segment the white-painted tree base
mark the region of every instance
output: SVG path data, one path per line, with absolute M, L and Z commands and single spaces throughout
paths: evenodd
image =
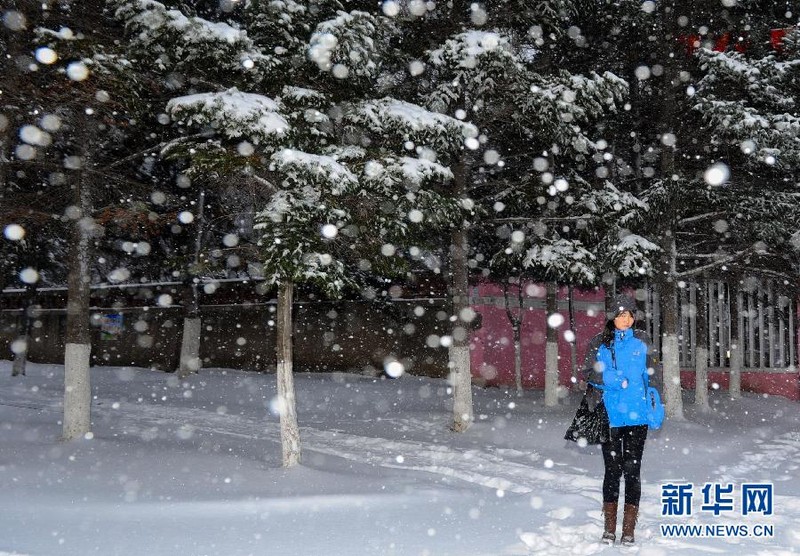
M 684 419 L 683 411 L 682 390 L 680 382 L 680 373 L 678 343 L 677 335 L 673 334 L 665 334 L 662 340 L 663 372 L 663 388 L 664 402 L 667 416 L 673 419 L 680 420 Z
M 290 280 L 279 284 L 276 320 L 277 324 L 276 336 L 277 382 L 278 406 L 280 414 L 280 424 L 283 468 L 291 468 L 301 463 L 301 443 L 296 411 L 296 404 L 293 371 L 293 340 L 292 335 L 293 325 L 292 310 L 294 285 Z
M 301 447 L 299 429 L 296 413 L 296 405 L 292 363 L 283 361 L 277 363 L 278 396 L 279 394 L 278 406 L 280 417 L 280 424 L 283 467 L 288 468 L 298 465 L 301 461 Z
M 708 359 L 709 353 L 707 348 L 697 346 L 695 356 L 697 362 L 695 368 L 695 406 L 700 410 L 705 411 L 709 409 L 708 392 Z
M 179 378 L 187 378 L 191 373 L 199 371 L 202 366 L 202 362 L 200 358 L 201 328 L 202 322 L 198 316 L 191 318 L 184 318 L 180 358 L 178 373 Z
M 473 421 L 472 381 L 470 363 L 470 352 L 468 346 L 460 346 L 450 345 L 449 350 L 449 358 L 451 365 L 451 378 L 454 390 L 453 421 L 452 429 L 457 432 L 464 432 L 469 428 Z
M 729 389 L 729 393 L 732 399 L 736 399 L 740 398 L 742 394 L 741 385 L 741 375 L 743 359 L 743 355 L 741 350 L 737 345 L 732 345 L 730 351 L 730 366 Z
M 554 342 L 547 342 L 546 347 L 545 389 L 545 406 L 551 407 L 557 405 L 559 400 L 558 383 L 559 368 L 558 367 L 558 344 Z
M 65 347 L 65 383 L 63 433 L 63 440 L 71 440 L 85 436 L 90 431 L 91 411 L 90 358 L 91 350 L 91 344 L 85 344 L 67 343 Z
M 25 375 L 26 371 L 28 348 L 30 340 L 30 336 L 24 336 L 19 339 L 22 343 L 24 347 L 22 350 L 14 353 L 12 368 L 12 376 L 18 376 Z

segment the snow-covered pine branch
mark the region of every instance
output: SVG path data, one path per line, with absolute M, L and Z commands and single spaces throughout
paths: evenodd
M 538 240 L 526 250 L 522 263 L 525 269 L 531 271 L 537 276 L 541 276 L 546 279 L 571 283 L 593 283 L 596 278 L 596 271 L 594 267 L 595 255 L 578 240 L 561 238 L 549 240 L 544 239 Z
M 313 154 L 293 149 L 282 149 L 271 156 L 270 170 L 279 173 L 284 176 L 284 184 L 293 187 L 313 187 L 320 188 L 336 196 L 343 194 L 347 190 L 356 186 L 358 182 L 357 176 L 343 164 L 331 156 Z
M 586 207 L 592 213 L 606 216 L 614 215 L 616 223 L 622 226 L 630 226 L 642 220 L 644 216 L 649 210 L 649 204 L 629 192 L 618 189 L 613 183 L 605 181 L 602 188 L 589 191 L 579 201 L 581 205 Z
M 474 105 L 481 102 L 489 95 L 501 92 L 500 84 L 515 80 L 525 72 L 524 64 L 512 47 L 509 38 L 498 32 L 477 30 L 469 30 L 449 38 L 439 47 L 428 52 L 428 59 L 434 74 L 439 76 L 438 83 L 428 98 L 428 104 L 434 109 L 443 113 L 452 112 L 455 108 Z
M 353 125 L 362 126 L 372 133 L 383 136 L 396 135 L 421 147 L 427 147 L 439 154 L 451 153 L 460 149 L 465 139 L 478 137 L 478 130 L 474 125 L 440 113 L 431 111 L 418 105 L 395 99 L 386 97 L 378 100 L 371 100 L 351 105 L 346 112 L 346 119 Z
M 391 19 L 361 11 L 344 12 L 340 11 L 335 18 L 319 23 L 311 37 L 308 50 L 308 56 L 322 71 L 331 71 L 336 79 L 374 79 L 380 72 L 392 37 L 397 34 L 397 29 Z
M 229 139 L 243 138 L 257 144 L 281 137 L 289 131 L 289 125 L 283 115 L 279 113 L 280 108 L 276 101 L 264 95 L 241 92 L 234 88 L 220 93 L 203 93 L 174 98 L 169 101 L 166 108 L 167 113 L 175 120 L 194 125 L 212 127 L 225 137 Z
M 625 277 L 639 277 L 651 275 L 655 267 L 654 261 L 659 255 L 662 249 L 657 245 L 637 234 L 630 233 L 625 235 L 616 243 L 609 247 L 608 260 L 618 274 Z
M 235 28 L 224 22 L 214 22 L 198 17 L 188 17 L 178 10 L 168 9 L 165 5 L 153 0 L 109 0 L 110 7 L 115 8 L 115 17 L 124 22 L 133 40 L 132 49 L 158 55 L 155 59 L 158 69 L 165 72 L 180 71 L 190 73 L 198 67 L 207 68 L 219 76 L 234 75 L 246 82 L 258 82 L 266 77 L 280 65 L 277 58 L 256 46 L 245 30 Z
M 578 240 L 553 237 L 540 237 L 517 230 L 510 234 L 510 242 L 507 248 L 496 253 L 492 258 L 490 265 L 495 271 L 530 277 L 535 280 L 590 284 L 595 282 L 597 274 L 595 266 L 596 256 Z

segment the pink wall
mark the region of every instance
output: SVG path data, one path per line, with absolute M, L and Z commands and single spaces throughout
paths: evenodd
M 482 315 L 482 327 L 471 335 L 471 359 L 473 376 L 478 384 L 514 386 L 514 345 L 512 328 L 504 307 L 502 287 L 489 283 L 479 283 L 472 291 L 477 300 L 472 307 Z M 538 284 L 527 284 L 525 297 L 538 303 L 541 307 L 526 309 L 521 332 L 522 380 L 524 388 L 544 388 L 545 351 L 546 333 L 545 288 Z M 605 320 L 603 312 L 604 290 L 582 290 L 574 289 L 577 364 L 580 369 L 588 341 L 602 330 Z M 742 373 L 742 390 L 781 396 L 800 401 L 800 381 L 797 373 L 774 373 L 759 371 Z M 570 385 L 571 372 L 570 345 L 563 336 L 569 328 L 567 287 L 558 291 L 559 309 L 565 320 L 559 328 L 559 385 Z M 729 373 L 711 370 L 709 374 L 709 384 L 717 383 L 722 390 L 728 389 Z M 693 372 L 685 370 L 680 374 L 683 388 L 694 389 L 695 377 Z M 800 330 L 798 330 L 798 342 L 800 345 Z
M 484 283 L 477 286 L 478 303 L 472 306 L 482 315 L 482 327 L 471 336 L 473 375 L 478 382 L 490 385 L 514 385 L 514 345 L 512 328 L 504 307 L 502 289 L 496 285 Z M 545 348 L 546 336 L 545 289 L 541 285 L 529 284 L 526 288 L 527 298 L 539 301 L 542 307 L 526 309 L 521 330 L 522 379 L 525 388 L 544 388 Z M 574 291 L 578 366 L 582 361 L 588 341 L 601 330 L 605 321 L 602 310 L 603 291 Z M 558 295 L 560 312 L 564 318 L 564 322 L 559 328 L 559 384 L 570 384 L 571 373 L 570 344 L 565 340 L 564 334 L 569 328 L 567 298 L 567 288 L 561 288 Z M 598 309 L 593 311 L 587 304 L 595 305 Z
M 800 402 L 800 382 L 797 373 L 772 373 L 763 371 L 749 372 L 742 372 L 741 387 L 743 391 L 754 392 L 785 397 Z M 729 389 L 729 372 L 709 371 L 708 376 L 709 389 L 712 389 L 714 384 L 719 385 L 719 389 L 725 390 Z M 681 374 L 681 384 L 684 389 L 695 389 L 695 376 L 694 372 L 684 370 Z

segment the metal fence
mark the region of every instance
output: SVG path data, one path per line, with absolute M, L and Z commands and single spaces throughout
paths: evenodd
M 797 368 L 797 310 L 795 300 L 781 293 L 774 282 L 748 282 L 749 288 L 731 291 L 731 285 L 723 281 L 709 281 L 703 284 L 688 284 L 679 291 L 679 330 L 680 364 L 682 368 L 693 368 L 695 363 L 697 340 L 697 311 L 706 310 L 709 360 L 709 367 L 716 368 L 730 367 L 731 327 L 731 303 L 735 301 L 738 317 L 738 345 L 742 346 L 743 368 L 756 370 Z M 645 301 L 648 331 L 659 346 L 661 336 L 660 323 L 662 310 L 657 293 L 649 290 Z M 697 289 L 701 287 L 706 288 L 706 308 L 697 307 Z

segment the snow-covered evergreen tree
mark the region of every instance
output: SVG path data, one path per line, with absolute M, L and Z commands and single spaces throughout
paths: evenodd
M 437 23 L 447 18 L 455 23 L 436 31 L 425 57 L 428 68 L 419 83 L 429 108 L 473 121 L 480 131 L 477 136 L 466 138 L 461 163 L 464 180 L 457 193 L 479 206 L 485 217 L 471 224 L 472 263 L 467 256 L 450 258 L 452 272 L 466 273 L 467 266 L 485 266 L 491 260 L 494 278 L 499 280 L 520 274 L 530 279 L 563 281 L 584 281 L 595 273 L 583 264 L 592 257 L 582 243 L 572 208 L 589 184 L 577 168 L 576 161 L 597 150 L 587 128 L 606 112 L 617 109 L 627 85 L 613 74 L 572 74 L 560 63 L 565 58 L 545 45 L 579 9 L 578 2 L 541 2 L 535 7 L 500 1 L 482 5 L 457 2 L 427 16 Z M 549 357 L 547 400 L 555 404 L 557 383 L 556 357 Z M 453 253 L 459 253 L 457 246 L 466 244 L 466 225 L 452 236 Z M 454 375 L 468 382 L 470 371 L 454 364 Z M 464 281 L 464 288 L 453 290 L 454 299 L 468 299 Z M 467 329 L 467 323 L 457 323 L 457 329 Z M 467 340 L 457 347 L 468 351 Z
M 678 291 L 683 285 L 710 274 L 772 273 L 776 258 L 764 257 L 766 248 L 786 246 L 785 222 L 765 207 L 786 206 L 782 215 L 792 217 L 787 202 L 793 198 L 786 185 L 795 181 L 791 167 L 777 163 L 776 154 L 793 159 L 792 116 L 786 116 L 793 93 L 789 74 L 794 63 L 769 50 L 769 29 L 776 24 L 771 8 L 759 2 L 720 7 L 719 3 L 670 1 L 657 3 L 619 2 L 583 22 L 585 48 L 606 60 L 631 84 L 629 109 L 605 124 L 610 146 L 608 158 L 596 160 L 598 172 L 617 177 L 615 186 L 645 203 L 649 210 L 626 226 L 623 250 L 606 248 L 608 267 L 618 269 L 619 255 L 632 248 L 630 263 L 652 279 L 658 289 L 662 319 L 661 357 L 664 369 L 664 394 L 669 415 L 679 419 L 683 414 L 678 359 Z M 613 232 L 605 243 L 610 245 L 618 242 Z M 731 354 L 735 365 L 737 345 Z
M 269 202 L 256 215 L 261 263 L 266 281 L 278 287 L 278 375 L 285 466 L 295 465 L 300 456 L 291 372 L 291 306 L 295 285 L 310 285 L 332 297 L 359 286 L 364 278 L 401 273 L 413 255 L 437 236 L 430 234 L 471 208 L 441 192 L 452 171 L 442 163 L 473 129 L 462 122 L 386 96 L 387 50 L 377 47 L 397 34 L 394 22 L 380 13 L 310 10 L 309 5 L 291 4 L 290 16 L 263 2 L 244 6 L 236 27 L 171 10 L 150 1 L 117 3 L 117 12 L 137 34 L 133 46 L 168 72 L 182 71 L 182 66 L 168 63 L 179 56 L 204 64 L 223 57 L 231 73 L 227 89 L 219 90 L 226 75 L 213 73 L 215 88 L 197 79 L 196 90 L 168 101 L 165 112 L 195 134 L 207 129 L 208 138 L 178 139 L 164 150 L 163 155 L 191 160 L 189 174 L 211 173 L 222 178 L 243 174 L 269 192 Z M 283 28 L 282 38 L 293 50 L 275 45 L 275 35 L 266 37 L 265 30 Z M 309 59 L 303 63 L 295 50 L 302 44 Z M 239 62 L 252 72 L 232 68 Z M 411 157 L 406 145 L 414 144 Z M 380 93 L 372 99 L 367 92 Z
M 105 171 L 106 166 L 117 158 L 132 134 L 132 128 L 136 118 L 142 76 L 132 73 L 130 65 L 112 39 L 119 30 L 113 22 L 101 16 L 103 6 L 95 2 L 86 2 L 79 5 L 58 5 L 24 3 L 12 16 L 19 23 L 12 28 L 10 39 L 15 58 L 3 73 L 5 105 L 14 116 L 8 120 L 17 138 L 9 164 L 19 167 L 3 186 L 20 192 L 19 201 L 24 201 L 38 189 L 39 207 L 50 214 L 64 215 L 39 229 L 32 226 L 26 235 L 33 240 L 32 245 L 49 245 L 42 253 L 67 262 L 66 279 L 68 287 L 65 362 L 65 383 L 63 437 L 68 440 L 81 437 L 90 431 L 91 390 L 89 372 L 91 345 L 89 287 L 93 279 L 92 252 L 98 245 L 103 232 L 95 218 L 100 207 L 126 207 L 133 197 L 119 179 Z M 54 269 L 52 280 L 63 283 L 64 277 L 57 274 L 58 266 L 49 264 L 46 257 L 39 257 L 33 267 L 22 270 L 31 276 L 23 281 L 32 284 Z M 59 252 L 59 243 L 68 243 L 67 253 Z

